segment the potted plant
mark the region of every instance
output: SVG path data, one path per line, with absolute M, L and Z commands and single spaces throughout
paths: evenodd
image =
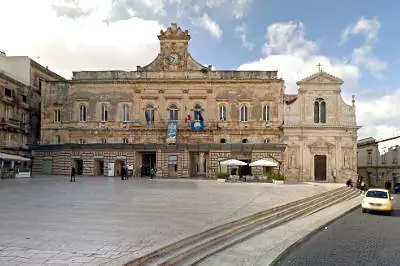
M 268 177 L 268 179 L 273 181 L 274 184 L 283 184 L 284 180 L 284 176 L 282 174 L 278 173 L 270 173 Z
M 225 181 L 229 178 L 229 174 L 225 172 L 220 172 L 216 174 L 217 182 L 227 182 Z

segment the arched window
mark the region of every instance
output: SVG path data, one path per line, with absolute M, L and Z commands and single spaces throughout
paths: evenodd
M 226 116 L 227 110 L 225 105 L 221 105 L 219 109 L 219 120 L 222 121 L 226 121 L 226 120 L 227 114 Z
M 85 122 L 86 120 L 87 122 L 87 107 L 84 105 L 80 105 L 80 112 L 79 121 Z
M 203 120 L 202 117 L 203 119 L 201 112 L 202 109 L 200 105 L 198 104 L 197 103 L 194 107 L 194 120 L 196 121 Z
M 242 139 L 242 143 L 248 143 L 248 139 L 244 138 L 246 139 Z
M 102 104 L 101 109 L 101 121 L 108 121 L 108 108 L 107 104 Z
M 314 103 L 314 123 L 319 123 L 319 103 L 320 102 L 316 101 Z
M 150 122 L 154 122 L 154 106 L 150 104 L 147 104 L 146 106 L 145 115 L 146 121 Z
M 267 105 L 266 104 L 263 108 L 263 121 L 270 121 L 270 107 Z
M 326 123 L 326 104 L 323 100 L 323 102 L 321 102 L 320 107 L 321 111 L 320 109 L 320 122 L 322 123 Z
M 123 106 L 122 115 L 122 121 L 126 122 L 129 121 L 129 106 L 128 104 L 124 104 Z
M 246 106 L 242 106 L 240 110 L 240 121 L 243 122 L 247 122 L 248 120 L 248 107 Z
M 266 139 L 265 138 L 264 143 L 270 143 L 270 139 Z
M 176 105 L 175 104 L 171 104 L 173 105 L 170 105 L 169 109 L 170 115 L 170 120 L 175 121 L 179 120 L 178 119 L 178 109 Z
M 315 102 L 314 103 L 314 123 L 326 123 L 326 105 L 325 101 L 321 98 L 317 98 Z
M 226 139 L 225 138 L 221 138 L 220 141 L 220 143 L 226 143 Z
M 58 135 L 57 134 L 54 138 L 54 143 L 56 144 L 60 144 L 61 142 L 60 136 Z

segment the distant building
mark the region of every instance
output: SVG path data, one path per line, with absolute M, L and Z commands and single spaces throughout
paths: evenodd
M 358 168 L 358 175 L 364 178 L 369 186 L 380 187 L 384 187 L 385 181 L 390 181 L 393 185 L 396 183 L 400 183 L 400 168 L 399 155 L 400 135 L 377 140 L 371 137 L 363 139 L 358 141 L 357 146 Z
M 31 153 L 28 145 L 36 143 L 40 136 L 40 117 L 41 91 L 46 81 L 51 80 L 64 80 L 63 78 L 26 56 L 7 56 L 4 52 L 0 52 L 0 152 L 10 155 L 14 155 L 31 158 Z

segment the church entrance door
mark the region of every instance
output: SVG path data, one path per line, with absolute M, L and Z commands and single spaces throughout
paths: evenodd
M 326 181 L 326 155 L 315 155 L 314 158 L 314 171 L 315 181 Z

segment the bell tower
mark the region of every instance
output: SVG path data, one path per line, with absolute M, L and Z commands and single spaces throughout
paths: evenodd
M 165 30 L 161 30 L 158 38 L 160 41 L 160 49 L 159 53 L 157 57 L 153 62 L 146 66 L 142 67 L 138 66 L 138 71 L 191 71 L 204 69 L 205 67 L 197 62 L 193 59 L 188 51 L 189 42 L 191 38 L 189 34 L 188 30 L 183 31 L 176 23 L 171 23 L 171 26 Z

